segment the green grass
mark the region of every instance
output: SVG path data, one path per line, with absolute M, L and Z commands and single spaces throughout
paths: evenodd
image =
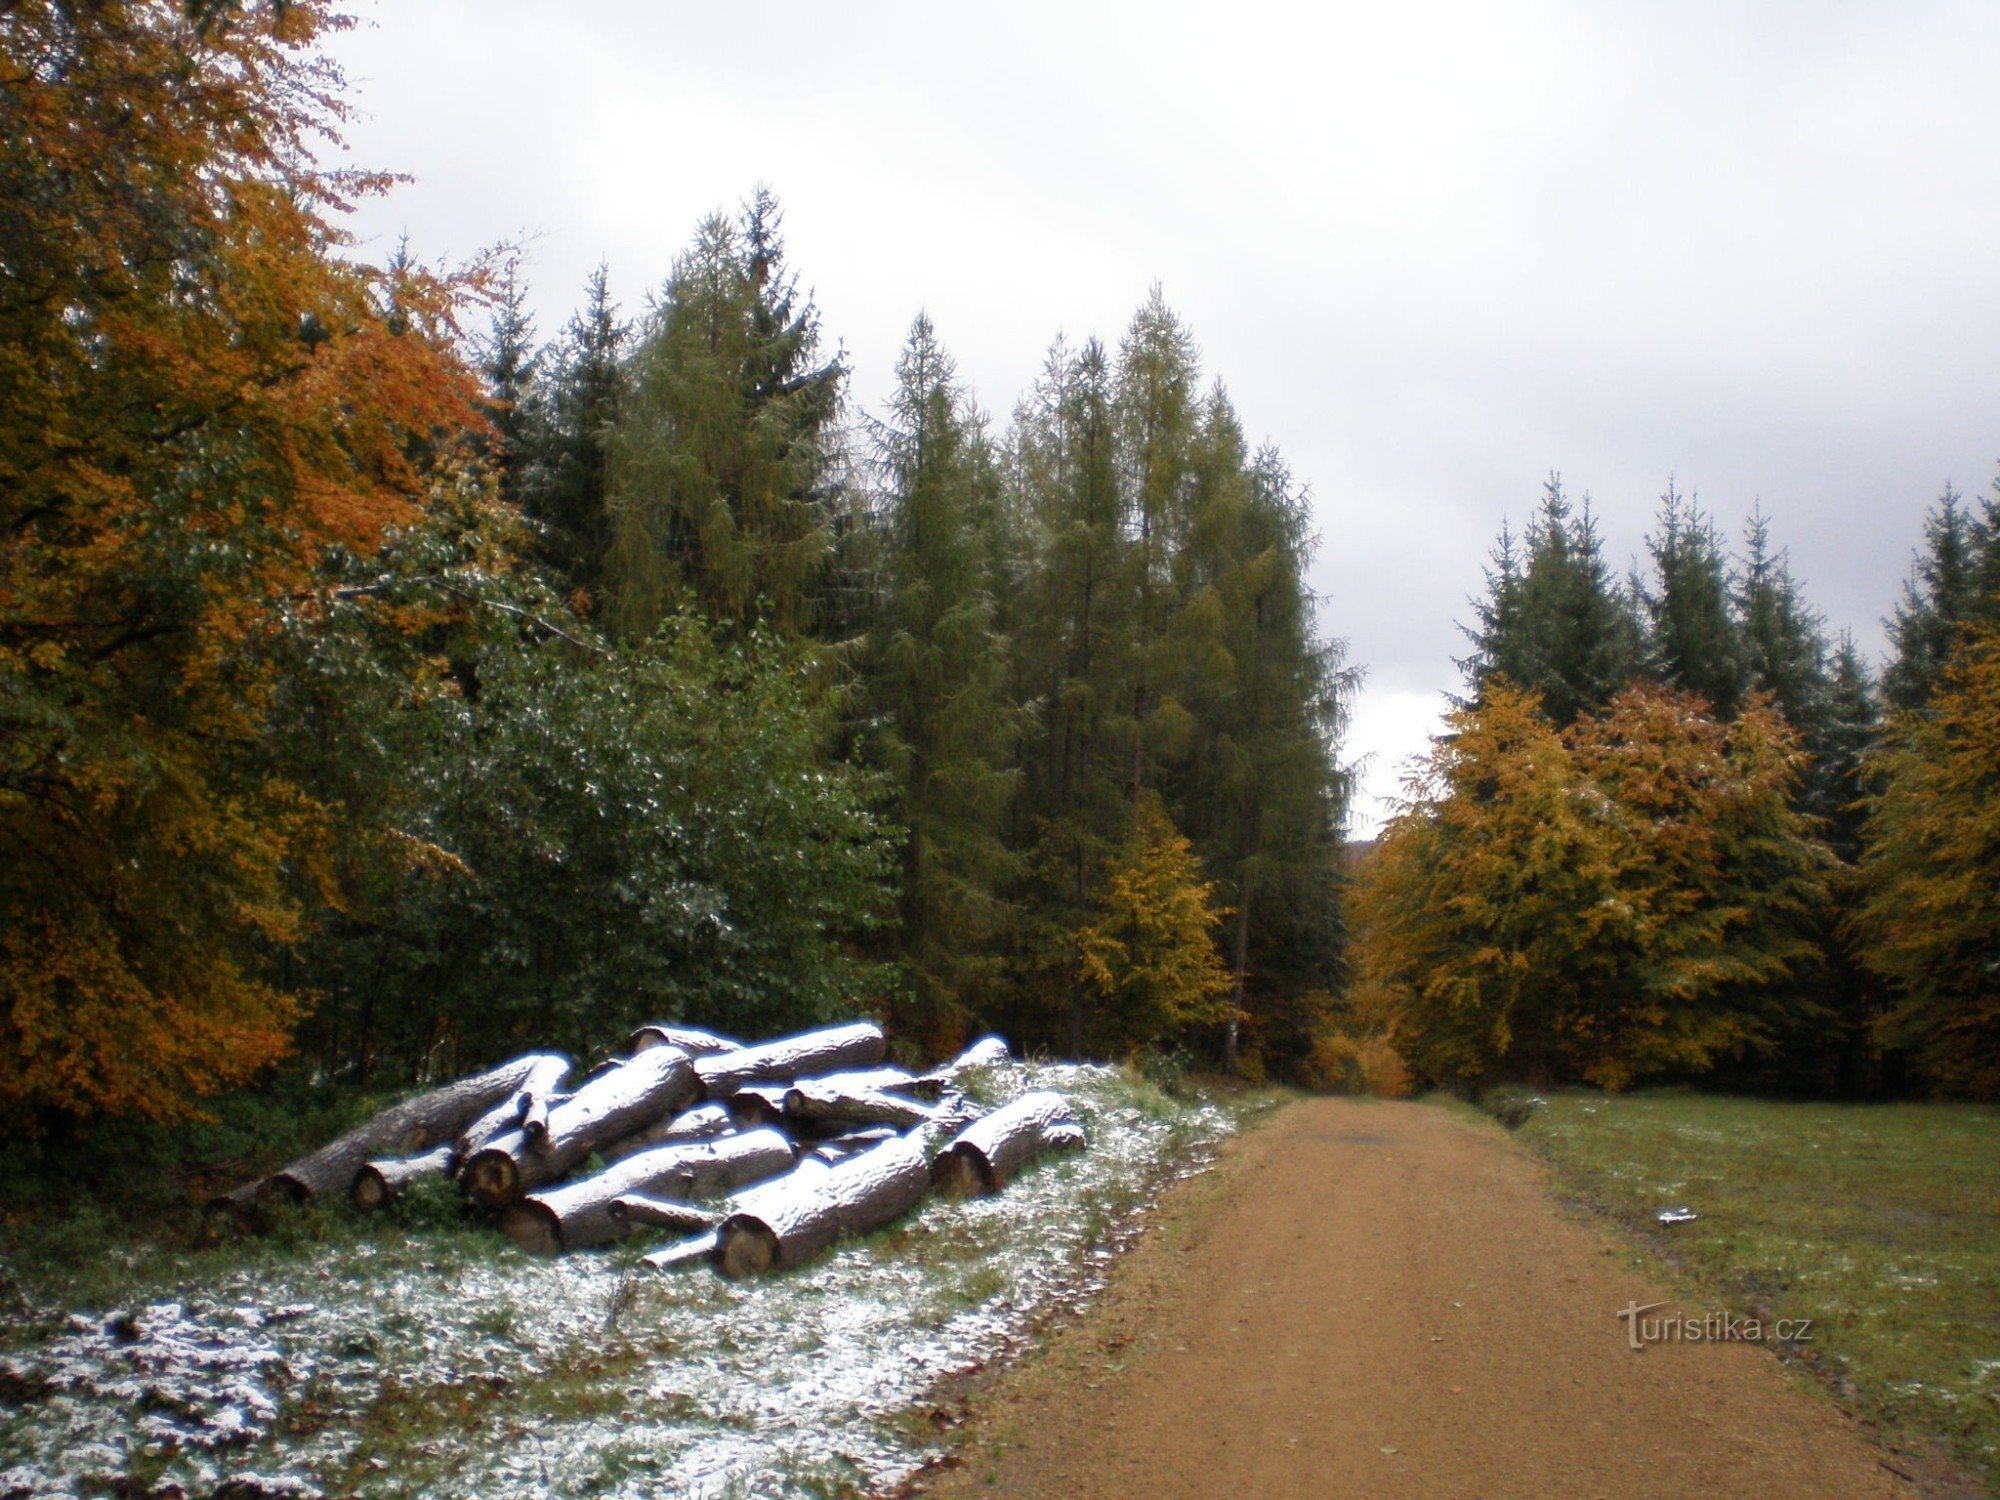
M 1813 1338 L 1801 1354 L 1857 1410 L 1921 1446 L 1943 1445 L 1990 1484 L 2000 1484 L 2000 1107 L 1938 1104 L 1851 1104 L 1765 1101 L 1651 1090 L 1625 1096 L 1556 1092 L 1518 1128 L 1518 1138 L 1548 1159 L 1583 1198 L 1624 1221 L 1721 1308 L 1772 1318 L 1813 1318 Z M 1699 1220 L 1662 1230 L 1652 1217 L 1664 1206 L 1693 1207 Z

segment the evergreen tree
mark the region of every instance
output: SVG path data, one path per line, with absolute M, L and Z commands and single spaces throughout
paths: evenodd
M 909 993 L 904 1026 L 926 1045 L 942 1050 L 961 1041 L 968 1004 L 992 968 L 992 942 L 1011 865 L 999 833 L 1011 788 L 1011 721 L 1001 696 L 1004 645 L 994 639 L 988 531 L 998 520 L 998 481 L 981 422 L 927 316 L 918 315 L 897 366 L 897 383 L 887 419 L 877 427 L 879 462 L 887 485 L 881 508 L 883 589 L 880 618 L 868 644 L 862 696 L 876 729 L 873 750 L 891 773 L 898 792 L 897 819 L 904 831 L 900 887 L 900 946 Z
M 1816 750 L 1817 735 L 1831 713 L 1826 644 L 1819 616 L 1804 600 L 1784 554 L 1771 551 L 1768 520 L 1759 508 L 1754 511 L 1746 529 L 1744 568 L 1734 596 L 1744 682 L 1749 689 L 1770 695 L 1786 718 Z
M 1637 590 L 1646 618 L 1644 660 L 1652 676 L 1701 698 L 1717 717 L 1727 719 L 1736 713 L 1745 681 L 1744 651 L 1732 609 L 1732 589 L 1720 539 L 1712 521 L 1692 500 L 1677 493 L 1671 482 L 1662 499 L 1656 530 L 1646 541 L 1654 565 L 1654 586 Z
M 1898 709 L 1920 708 L 1927 702 L 1951 654 L 1961 628 L 1978 614 L 1982 554 L 1990 543 L 1983 520 L 1967 511 L 1958 493 L 1948 484 L 1924 524 L 1924 550 L 1916 555 L 1903 595 L 1888 626 L 1893 655 L 1882 684 L 1888 705 Z
M 846 371 L 840 354 L 821 359 L 818 312 L 785 265 L 778 205 L 761 187 L 738 219 L 710 216 L 678 261 L 632 361 L 632 385 L 613 432 L 612 579 L 615 623 L 627 637 L 643 637 L 677 604 L 694 604 L 713 619 L 733 624 L 765 619 L 787 634 L 806 634 L 816 625 L 818 594 L 842 515 L 838 418 Z
M 608 505 L 608 441 L 628 382 L 621 362 L 626 330 L 609 295 L 607 268 L 600 264 L 587 281 L 584 305 L 569 320 L 545 377 L 546 391 L 527 408 L 523 440 L 531 459 L 518 479 L 521 509 L 537 526 L 540 552 L 569 586 L 601 601 L 611 529 Z
M 1463 664 L 1471 680 L 1470 702 L 1482 701 L 1488 683 L 1500 677 L 1537 696 L 1558 727 L 1608 701 L 1638 671 L 1640 639 L 1632 606 L 1610 575 L 1587 496 L 1580 513 L 1571 507 L 1557 474 L 1550 474 L 1540 509 L 1525 535 L 1525 561 L 1517 565 L 1505 531 L 1489 577 L 1489 597 L 1475 606 L 1480 623 L 1469 632 L 1475 649 Z
M 1134 537 L 1128 556 L 1133 576 L 1133 667 L 1128 696 L 1131 729 L 1129 779 L 1134 792 L 1148 782 L 1148 757 L 1170 756 L 1185 743 L 1186 712 L 1161 690 L 1173 670 L 1168 637 L 1175 602 L 1171 561 L 1188 525 L 1193 448 L 1199 420 L 1197 405 L 1198 353 L 1194 340 L 1155 284 L 1121 342 L 1117 376 L 1119 443 L 1129 527 Z
M 503 270 L 499 299 L 481 354 L 480 366 L 490 399 L 493 434 L 492 452 L 501 498 L 514 505 L 523 504 L 523 476 L 534 457 L 535 440 L 547 418 L 540 410 L 541 383 L 540 354 L 533 346 L 534 333 L 518 259 L 510 259 Z

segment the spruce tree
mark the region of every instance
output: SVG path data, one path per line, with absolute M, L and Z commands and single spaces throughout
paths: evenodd
M 1573 509 L 1553 472 L 1544 487 L 1543 501 L 1524 538 L 1526 557 L 1516 570 L 1507 560 L 1511 551 L 1496 554 L 1496 569 L 1489 572 L 1489 598 L 1476 606 L 1481 623 L 1470 631 L 1475 649 L 1465 663 L 1472 686 L 1469 702 L 1482 702 L 1486 684 L 1500 677 L 1539 697 L 1545 711 L 1559 727 L 1606 702 L 1638 672 L 1640 636 L 1632 605 L 1607 567 L 1587 495 L 1580 511 Z
M 1746 527 L 1744 567 L 1735 590 L 1735 609 L 1745 686 L 1771 696 L 1790 723 L 1812 743 L 1831 710 L 1826 643 L 1819 615 L 1806 603 L 1784 553 L 1772 553 L 1768 520 L 1758 507 Z
M 545 389 L 528 412 L 531 421 L 522 437 L 530 459 L 517 481 L 520 507 L 538 526 L 542 554 L 566 583 L 593 603 L 603 598 L 610 527 L 608 504 L 608 441 L 628 382 L 621 361 L 627 331 L 609 294 L 607 268 L 600 263 L 587 280 L 583 305 L 569 320 L 544 372 Z
M 897 366 L 897 382 L 886 419 L 876 427 L 878 460 L 885 487 L 880 507 L 883 599 L 869 640 L 861 694 L 875 731 L 871 747 L 897 788 L 896 820 L 904 830 L 900 882 L 900 946 L 908 990 L 903 1025 L 924 1044 L 941 1050 L 961 1041 L 967 1011 L 994 967 L 992 946 L 1012 865 L 999 833 L 1014 779 L 1008 768 L 1013 726 L 1001 693 L 1004 645 L 994 638 L 988 528 L 997 521 L 999 484 L 981 422 L 927 316 L 918 315 Z
M 1741 699 L 1745 675 L 1742 644 L 1732 610 L 1732 587 L 1720 539 L 1712 520 L 1690 498 L 1679 495 L 1671 482 L 1663 495 L 1655 531 L 1646 540 L 1654 571 L 1652 587 L 1638 590 L 1646 621 L 1644 660 L 1651 676 L 1701 698 L 1719 719 L 1733 717 Z
M 1900 709 L 1915 709 L 1926 705 L 1963 629 L 1978 613 L 1982 555 L 1990 542 L 1983 519 L 1968 512 L 1959 494 L 1948 484 L 1924 524 L 1924 549 L 1915 556 L 1903 597 L 1888 625 L 1893 655 L 1882 682 L 1888 705 Z
M 492 452 L 502 499 L 519 506 L 523 499 L 523 476 L 534 458 L 535 439 L 545 418 L 540 409 L 542 390 L 539 352 L 533 346 L 534 331 L 518 260 L 510 259 L 504 268 L 499 299 L 481 354 L 481 368 L 491 402 Z

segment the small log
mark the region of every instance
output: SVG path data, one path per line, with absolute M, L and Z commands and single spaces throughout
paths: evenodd
M 608 1165 L 640 1151 L 661 1145 L 712 1138 L 729 1133 L 738 1127 L 729 1110 L 721 1104 L 703 1104 L 646 1127 L 600 1149 L 600 1154 Z
M 961 1089 L 967 1075 L 1010 1064 L 1013 1060 L 1005 1041 L 997 1036 L 987 1036 L 973 1043 L 951 1061 L 921 1075 L 914 1082 L 923 1091 L 918 1097 L 935 1098 L 944 1091 Z
M 852 1126 L 884 1123 L 902 1130 L 931 1121 L 937 1111 L 933 1106 L 874 1087 L 856 1086 L 847 1080 L 868 1075 L 836 1075 L 830 1078 L 798 1080 L 783 1095 L 782 1109 L 787 1122 Z
M 995 1193 L 1029 1163 L 1047 1151 L 1081 1145 L 1084 1138 L 1063 1097 L 1049 1090 L 1031 1091 L 964 1128 L 937 1157 L 933 1170 L 938 1187 L 947 1195 L 958 1198 Z
M 723 1275 L 735 1280 L 808 1261 L 841 1238 L 872 1232 L 909 1212 L 931 1187 L 931 1173 L 920 1142 L 900 1135 L 827 1169 L 819 1179 L 806 1178 L 787 1192 L 773 1184 L 749 1203 L 738 1205 L 718 1228 L 714 1263 Z
M 627 1051 L 635 1055 L 655 1047 L 664 1045 L 677 1047 L 694 1059 L 739 1050 L 745 1045 L 739 1041 L 704 1029 L 660 1023 L 642 1026 L 633 1033 L 627 1044 Z
M 629 1230 L 641 1226 L 667 1228 L 689 1235 L 711 1233 L 720 1219 L 715 1212 L 677 1201 L 634 1193 L 613 1198 L 606 1209 L 612 1219 Z
M 751 1083 L 786 1084 L 799 1077 L 876 1066 L 886 1053 L 886 1041 L 879 1026 L 864 1022 L 815 1031 L 697 1059 L 695 1065 L 707 1099 L 724 1099 Z
M 535 1065 L 516 1091 L 484 1114 L 456 1137 L 457 1159 L 464 1161 L 502 1134 L 522 1126 L 531 1111 L 539 1107 L 545 1113 L 548 1099 L 555 1094 L 572 1066 L 568 1059 L 558 1054 L 538 1054 Z
M 501 1136 L 468 1160 L 461 1181 L 473 1200 L 489 1208 L 502 1208 L 538 1186 L 558 1180 L 593 1151 L 691 1103 L 700 1086 L 688 1058 L 676 1048 L 655 1048 L 587 1083 L 549 1113 L 546 1135 L 534 1143 L 519 1129 Z
M 242 1187 L 211 1202 L 212 1209 L 245 1219 L 244 1206 L 280 1189 L 300 1200 L 350 1191 L 356 1174 L 370 1159 L 386 1155 L 410 1155 L 455 1139 L 469 1124 L 515 1092 L 534 1068 L 541 1054 L 528 1054 L 487 1071 L 420 1094 L 383 1111 L 314 1152 L 288 1164 L 270 1177 Z
M 354 1207 L 360 1212 L 373 1212 L 396 1200 L 411 1183 L 423 1177 L 448 1173 L 455 1159 L 455 1149 L 450 1146 L 440 1146 L 428 1153 L 417 1157 L 383 1159 L 366 1163 L 356 1174 L 350 1193 Z
M 889 1126 L 871 1126 L 842 1133 L 816 1142 L 807 1150 L 806 1155 L 832 1165 L 893 1138 L 901 1132 Z
M 610 1212 L 613 1201 L 637 1193 L 682 1200 L 732 1189 L 789 1170 L 795 1163 L 795 1150 L 780 1132 L 765 1130 L 717 1139 L 658 1147 L 630 1157 L 593 1177 L 525 1197 L 505 1208 L 499 1227 L 531 1254 L 556 1254 L 616 1239 L 633 1227 Z
M 647 1255 L 642 1259 L 648 1267 L 660 1271 L 681 1270 L 693 1265 L 710 1261 L 715 1253 L 716 1233 L 709 1231 L 686 1239 Z

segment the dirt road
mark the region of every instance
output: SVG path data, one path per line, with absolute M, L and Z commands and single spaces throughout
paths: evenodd
M 1180 1188 L 1119 1268 L 1097 1307 L 974 1401 L 961 1466 L 924 1481 L 920 1494 L 1041 1497 L 1486 1497 L 1757 1497 L 1761 1500 L 1866 1500 L 1914 1494 L 1845 1416 L 1762 1350 L 1740 1343 L 1659 1343 L 1634 1353 L 1616 1310 L 1657 1301 L 1696 1320 L 1710 1311 L 1645 1278 L 1605 1229 L 1556 1203 L 1543 1167 L 1495 1127 L 1428 1105 L 1318 1099 L 1291 1105 L 1235 1143 L 1216 1170 Z

